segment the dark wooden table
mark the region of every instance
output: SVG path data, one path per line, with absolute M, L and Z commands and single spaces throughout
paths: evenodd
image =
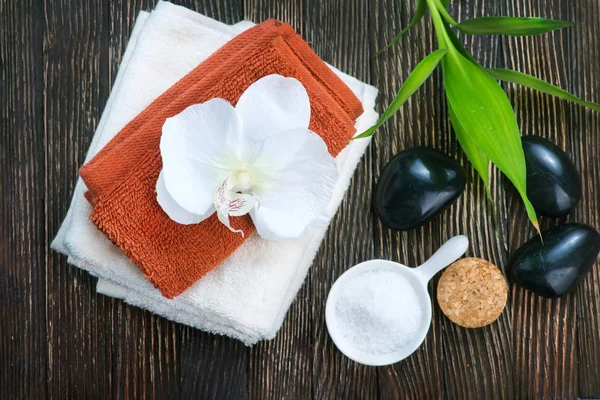
M 248 348 L 237 342 L 174 323 L 95 292 L 95 278 L 66 264 L 66 259 L 48 248 L 67 210 L 78 172 L 105 104 L 138 10 L 151 10 L 155 0 L 0 0 L 0 102 L 1 106 L 0 147 L 0 396 L 4 399 L 39 398 L 213 398 L 217 399 L 320 398 L 544 398 L 600 397 L 600 270 L 597 265 L 575 292 L 558 300 L 546 300 L 511 285 L 509 304 L 500 319 L 489 327 L 473 330 L 462 329 L 445 318 L 435 303 L 433 323 L 424 345 L 410 358 L 390 367 L 375 368 L 358 365 L 339 354 L 328 336 L 324 321 L 325 298 L 334 280 L 351 265 L 371 258 L 386 258 L 417 266 L 447 239 L 463 232 L 473 241 L 469 255 L 484 257 L 504 268 L 510 253 L 533 234 L 519 200 L 496 172 L 491 186 L 499 208 L 505 241 L 497 239 L 482 184 L 476 179 L 449 128 L 439 71 L 377 135 L 354 177 L 352 185 L 313 266 L 276 339 Z M 403 0 L 228 0 L 188 0 L 180 3 L 224 22 L 233 23 L 243 18 L 259 21 L 273 17 L 292 23 L 323 59 L 380 88 L 380 109 L 387 104 L 415 64 L 436 45 L 429 21 L 421 23 L 387 53 L 374 59 L 369 58 L 409 22 L 413 1 Z M 596 0 L 453 0 L 451 13 L 458 19 L 488 15 L 540 16 L 579 22 L 574 28 L 535 38 L 466 37 L 467 45 L 486 66 L 508 66 L 545 78 L 585 98 L 600 102 L 600 3 Z M 471 183 L 453 208 L 424 227 L 407 233 L 395 233 L 383 227 L 371 211 L 371 190 L 383 166 L 399 150 L 418 145 L 433 146 L 462 160 Z M 567 151 L 583 175 L 584 199 L 567 221 L 581 221 L 600 228 L 600 114 L 520 87 L 507 86 L 523 132 L 545 136 Z M 544 228 L 564 221 L 543 220 Z

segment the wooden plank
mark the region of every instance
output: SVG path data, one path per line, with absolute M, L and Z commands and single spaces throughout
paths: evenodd
M 554 300 L 543 299 L 516 286 L 512 287 L 514 312 L 513 319 L 513 331 L 516 385 L 516 392 L 519 397 L 560 398 L 574 398 L 579 395 L 578 376 L 583 372 L 588 377 L 594 377 L 598 372 L 584 372 L 583 365 L 598 366 L 598 360 L 590 361 L 590 357 L 599 356 L 596 350 L 584 355 L 589 345 L 598 342 L 598 299 L 596 278 L 594 287 L 593 280 L 586 280 L 586 284 L 573 294 Z M 597 153 L 598 137 L 583 124 L 588 117 L 593 128 L 593 118 L 573 104 L 520 87 L 511 87 L 511 97 L 524 135 L 537 135 L 546 137 L 568 152 L 579 165 L 580 169 L 591 177 L 596 174 L 598 163 Z M 544 36 L 503 39 L 507 67 L 535 75 L 571 91 L 582 94 L 584 79 L 594 79 L 587 84 L 598 84 L 598 79 L 592 78 L 590 66 L 575 62 L 576 58 L 588 57 L 579 53 L 585 50 L 575 46 L 575 37 L 581 37 L 582 31 L 567 29 Z M 519 16 L 536 16 L 568 20 L 574 20 L 574 4 L 567 2 L 529 0 L 506 4 L 505 14 Z M 512 222 L 509 228 L 511 253 L 535 233 L 528 223 L 519 199 L 513 192 L 508 206 Z M 585 199 L 592 202 L 579 205 L 577 212 L 565 219 L 557 220 L 542 218 L 541 223 L 544 228 L 572 220 L 590 223 L 598 228 L 596 186 L 586 179 Z M 588 325 L 596 328 L 589 342 L 585 342 L 588 333 L 580 333 L 576 327 Z M 578 309 L 586 308 L 591 296 L 595 297 L 596 309 L 578 314 Z M 591 218 L 586 218 L 587 210 L 595 210 Z M 586 365 L 581 363 L 580 356 L 587 360 Z M 578 347 L 579 340 L 585 341 Z M 582 322 L 581 317 L 590 323 Z
M 324 322 L 324 308 L 327 294 L 333 282 L 345 269 L 358 262 L 371 258 L 370 219 L 367 213 L 352 211 L 368 208 L 370 200 L 362 189 L 363 185 L 371 186 L 369 169 L 370 161 L 362 163 L 339 214 L 334 220 L 324 246 L 313 265 L 308 279 L 291 308 L 284 323 L 284 327 L 273 341 L 259 344 L 253 349 L 250 367 L 251 378 L 250 382 L 251 398 L 279 398 L 293 394 L 293 398 L 333 398 L 346 397 L 373 398 L 376 394 L 375 371 L 356 364 L 343 357 L 328 337 Z M 366 3 L 360 1 L 346 2 L 330 1 L 279 2 L 249 1 L 245 6 L 247 18 L 257 21 L 272 17 L 291 23 L 295 28 L 324 60 L 343 69 L 353 66 L 353 74 L 362 80 L 368 77 L 368 62 L 366 40 L 368 22 L 363 16 L 367 14 Z M 348 246 L 352 242 L 353 252 L 348 252 Z M 360 227 L 361 235 L 357 235 L 356 227 Z
M 343 356 L 333 343 L 327 331 L 325 321 L 325 305 L 330 288 L 336 279 L 351 266 L 373 258 L 373 225 L 370 213 L 373 178 L 372 146 L 363 157 L 341 206 L 331 224 L 320 252 L 313 265 L 309 279 L 312 315 L 313 398 L 359 398 L 368 399 L 377 397 L 377 372 L 375 368 L 360 365 Z M 305 4 L 305 38 L 323 60 L 366 82 L 371 83 L 369 56 L 369 2 L 357 0 L 333 0 L 324 2 L 313 0 Z
M 473 243 L 469 255 L 485 257 L 505 269 L 508 259 L 503 242 L 496 237 L 482 187 L 454 139 L 448 124 L 439 71 L 377 135 L 358 171 L 314 265 L 277 338 L 248 349 L 239 342 L 197 331 L 95 293 L 95 280 L 48 249 L 69 204 L 76 177 L 116 75 L 138 10 L 154 8 L 155 0 L 9 2 L 0 0 L 0 75 L 4 84 L 0 99 L 0 194 L 0 398 L 89 398 L 102 393 L 111 398 L 434 398 L 446 397 L 591 398 L 600 396 L 600 269 L 598 265 L 574 293 L 558 300 L 545 300 L 512 285 L 508 308 L 497 323 L 480 330 L 463 330 L 445 319 L 434 300 L 434 321 L 424 346 L 411 358 L 394 366 L 376 369 L 361 366 L 344 358 L 329 339 L 324 321 L 325 299 L 334 280 L 351 265 L 370 258 L 386 258 L 412 265 L 420 264 L 445 240 L 459 232 L 467 232 Z M 291 23 L 325 60 L 381 88 L 380 112 L 418 61 L 436 47 L 430 23 L 421 23 L 387 53 L 373 60 L 368 58 L 412 18 L 411 3 L 388 0 L 244 0 L 182 0 L 176 2 L 230 24 L 244 17 L 257 21 L 275 17 Z M 469 0 L 452 3 L 451 13 L 459 19 L 484 15 L 535 15 L 581 22 L 577 27 L 536 38 L 467 37 L 467 47 L 486 65 L 504 65 L 543 77 L 589 100 L 600 101 L 599 4 L 594 0 L 561 1 L 528 0 L 502 1 Z M 456 204 L 436 221 L 412 232 L 398 234 L 385 229 L 371 212 L 371 191 L 384 165 L 397 151 L 417 145 L 433 146 L 461 160 L 467 171 L 470 185 Z M 562 220 L 543 219 L 543 227 L 573 220 L 600 227 L 600 153 L 600 114 L 523 88 L 507 86 L 524 134 L 544 135 L 566 150 L 584 176 L 584 199 L 573 214 Z M 497 172 L 492 186 L 510 253 L 535 233 L 528 225 L 521 203 Z
M 447 340 L 443 342 L 444 352 L 448 360 L 458 359 L 458 372 L 455 364 L 444 366 L 446 392 L 455 393 L 449 397 L 484 398 L 504 398 L 514 391 L 514 377 L 512 351 L 513 343 L 510 334 L 512 330 L 512 310 L 509 304 L 498 320 L 491 325 L 478 329 L 465 329 L 451 323 L 447 318 L 443 318 L 444 323 L 443 336 Z M 506 196 L 499 171 L 493 171 L 491 178 L 491 189 L 498 214 L 498 227 L 493 222 L 493 210 L 485 197 L 484 185 L 469 164 L 468 169 L 472 187 L 466 193 L 471 199 L 463 197 L 459 201 L 463 206 L 464 215 L 459 211 L 454 232 L 466 232 L 471 240 L 471 248 L 467 255 L 488 259 L 506 273 L 507 255 L 504 239 L 506 234 Z M 471 53 L 483 66 L 492 67 L 501 63 L 502 53 L 499 49 L 499 37 L 459 35 Z M 501 3 L 494 1 L 474 1 L 465 3 L 457 2 L 453 4 L 454 14 L 461 20 L 484 16 L 501 15 Z M 496 232 L 496 228 L 501 230 L 501 237 Z M 463 154 L 462 160 L 468 165 Z M 449 334 L 451 328 L 454 335 Z
M 46 94 L 44 105 L 44 131 L 46 146 L 47 166 L 53 166 L 45 171 L 47 186 L 47 234 L 46 243 L 50 242 L 66 212 L 74 186 L 78 168 L 83 160 L 95 126 L 99 118 L 99 103 L 104 104 L 110 87 L 100 77 L 107 74 L 106 65 L 106 40 L 107 36 L 102 21 L 106 16 L 101 7 L 88 5 L 89 9 L 85 11 L 63 3 L 59 5 L 44 2 L 44 90 Z M 48 249 L 46 276 L 48 292 L 47 309 L 48 370 L 48 384 L 51 397 L 61 398 L 90 396 L 102 385 L 109 394 L 113 387 L 108 379 L 111 374 L 104 347 L 110 348 L 110 342 L 104 335 L 105 320 L 96 317 L 103 310 L 95 300 L 94 280 L 87 273 L 67 266 L 65 259 Z
M 483 186 L 461 151 L 449 127 L 440 71 L 438 71 L 392 120 L 378 131 L 375 141 L 375 173 L 377 177 L 385 165 L 398 151 L 417 146 L 431 146 L 459 159 L 466 169 L 469 184 L 458 202 L 441 216 L 423 227 L 409 232 L 395 233 L 384 227 L 379 220 L 375 221 L 376 257 L 395 260 L 410 266 L 416 266 L 423 262 L 446 240 L 459 233 L 468 235 L 472 243 L 467 255 L 487 258 L 502 268 L 507 258 L 503 243 L 495 234 L 491 210 L 487 203 Z M 510 309 L 505 310 L 499 321 L 485 328 L 471 330 L 460 328 L 445 318 L 434 299 L 434 321 L 424 344 L 414 356 L 391 367 L 383 368 L 379 375 L 380 393 L 383 398 L 409 397 L 414 398 L 473 398 L 495 398 L 512 390 L 513 378 L 511 368 Z M 375 82 L 386 95 L 382 103 L 388 104 L 410 72 L 422 58 L 436 48 L 435 39 L 428 16 L 426 20 L 409 32 L 394 48 L 375 59 L 373 71 Z M 373 44 L 373 51 L 383 47 L 412 17 L 412 11 L 407 4 L 390 1 L 379 1 L 373 9 L 372 31 L 377 32 L 377 39 Z M 495 65 L 500 55 L 495 38 L 467 38 L 466 46 L 478 60 L 487 65 Z M 488 1 L 452 3 L 451 13 L 460 20 L 477 16 L 498 14 L 498 2 Z M 492 186 L 499 212 L 504 210 L 504 193 L 496 178 Z M 436 277 L 432 286 L 432 296 L 435 300 Z M 500 218 L 499 226 L 504 229 L 504 219 Z
M 181 353 L 180 357 L 181 361 L 179 366 L 181 378 L 181 398 L 216 399 L 248 399 L 248 350 L 241 342 L 225 337 L 202 332 L 188 327 L 180 330 Z
M 45 397 L 47 392 L 46 377 L 47 361 L 46 350 L 44 244 L 44 170 L 43 97 L 42 29 L 43 11 L 40 3 L 36 1 L 25 1 L 19 2 L 0 0 L 0 74 L 2 85 L 0 89 L 0 295 L 0 398 L 26 398 Z
M 176 360 L 177 352 L 173 324 L 149 313 L 95 293 L 96 280 L 87 273 L 66 265 L 65 258 L 49 251 L 47 272 L 48 302 L 48 383 L 51 394 L 57 398 L 89 398 L 103 392 L 114 398 L 126 397 L 133 398 L 157 397 L 159 393 L 178 393 Z M 69 204 L 77 175 L 105 104 L 133 24 L 135 14 L 142 4 L 131 4 L 92 2 L 46 1 L 45 6 L 44 64 L 46 157 L 49 167 L 46 172 L 47 192 L 47 244 L 56 232 Z
M 422 144 L 426 144 L 429 139 L 438 129 L 432 129 L 434 109 L 440 105 L 437 83 L 430 80 L 416 96 L 411 98 L 399 112 L 376 132 L 372 146 L 374 168 L 372 172 L 374 186 L 384 165 L 400 150 Z M 439 331 L 440 325 L 436 318 L 422 347 L 410 358 L 394 365 L 381 368 L 378 374 L 379 396 L 384 399 L 401 398 L 426 398 L 441 397 L 443 392 L 441 370 L 433 355 L 442 352 Z M 420 24 L 412 30 L 395 46 L 373 60 L 371 64 L 371 81 L 380 89 L 379 108 L 380 114 L 390 102 L 408 74 L 432 46 L 432 38 L 429 34 L 430 24 Z M 415 266 L 425 259 L 417 259 L 416 251 L 420 253 L 424 250 L 423 245 L 432 247 L 438 245 L 430 240 L 418 240 L 421 234 L 413 231 L 411 239 L 405 234 L 395 233 L 384 227 L 376 217 L 371 214 L 374 225 L 375 258 L 380 258 L 398 261 L 406 265 Z M 407 2 L 384 1 L 372 4 L 370 15 L 371 27 L 374 37 L 370 43 L 372 54 L 386 45 L 408 22 L 412 15 L 412 6 Z M 407 115 L 419 116 L 410 120 Z
M 182 398 L 215 399 L 243 399 L 248 397 L 248 379 L 249 349 L 240 342 L 226 337 L 213 335 L 187 326 L 176 324 L 178 341 L 179 361 L 177 366 L 180 382 Z M 232 24 L 241 20 L 243 16 L 242 1 L 204 0 L 198 1 L 184 0 L 176 3 L 228 24 Z M 164 392 L 166 398 L 171 398 L 168 392 Z
M 311 397 L 312 383 L 312 377 L 310 373 L 312 364 L 311 343 L 310 333 L 312 328 L 310 291 L 305 283 L 290 309 L 281 329 L 275 339 L 257 344 L 250 350 L 248 387 L 250 399 L 276 399 L 293 396 L 307 399 Z M 244 0 L 244 19 L 258 23 L 270 18 L 275 18 L 291 24 L 298 33 L 303 33 L 303 1 L 282 1 Z
M 574 159 L 583 179 L 583 198 L 575 213 L 576 220 L 600 229 L 600 114 L 577 106 L 572 106 L 573 124 L 565 127 L 566 133 L 569 137 L 567 150 Z M 578 396 L 582 398 L 600 398 L 600 268 L 597 262 L 594 268 L 574 294 L 577 300 L 576 316 L 577 322 L 576 326 L 578 349 L 577 357 L 578 367 Z M 579 22 L 571 33 L 569 60 L 563 61 L 569 63 L 572 85 L 573 90 L 580 96 L 600 103 L 600 47 L 599 43 L 600 31 L 599 17 L 600 13 L 600 2 L 593 0 L 586 0 L 573 3 L 572 20 Z

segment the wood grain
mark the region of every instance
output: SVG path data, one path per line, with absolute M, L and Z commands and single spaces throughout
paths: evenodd
M 599 397 L 600 391 L 600 269 L 597 264 L 576 292 L 577 305 L 576 312 L 576 320 L 578 367 L 577 391 L 579 396 L 583 398 Z M 573 125 L 565 127 L 570 137 L 568 151 L 572 155 L 583 177 L 583 201 L 576 211 L 574 219 L 584 222 L 596 227 L 600 227 L 600 198 L 598 194 L 600 179 L 600 115 L 580 107 L 573 106 Z M 578 95 L 600 103 L 600 75 L 592 71 L 600 71 L 600 47 L 597 43 L 600 33 L 599 17 L 600 13 L 600 3 L 591 1 L 583 4 L 575 3 L 572 10 L 572 20 L 577 21 L 578 25 L 571 33 L 569 57 L 571 57 L 570 74 L 573 89 Z
M 291 306 L 287 317 L 280 332 L 274 340 L 257 344 L 250 350 L 249 379 L 249 397 L 258 400 L 279 398 L 286 392 L 298 398 L 312 398 L 312 380 L 311 372 L 313 365 L 310 335 L 312 326 L 311 309 L 311 295 L 306 284 L 301 289 L 298 297 Z M 254 0 L 244 0 L 244 18 L 256 22 L 261 22 L 270 18 L 276 18 L 291 24 L 298 33 L 303 33 L 303 3 L 294 1 L 281 1 L 277 2 Z
M 434 115 L 436 108 L 443 107 L 442 96 L 435 96 L 436 86 L 440 83 L 437 73 L 433 80 L 429 80 L 414 97 L 410 99 L 402 110 L 379 130 L 372 145 L 374 169 L 374 179 L 379 176 L 384 165 L 401 149 L 422 145 L 432 144 L 430 140 L 444 136 L 445 118 L 436 119 Z M 441 355 L 441 322 L 436 318 L 422 347 L 410 358 L 393 366 L 382 368 L 378 375 L 380 395 L 383 398 L 397 398 L 405 396 L 409 398 L 439 398 L 443 392 L 443 379 L 437 355 Z M 380 104 L 388 104 L 412 69 L 434 46 L 434 39 L 430 33 L 431 25 L 423 23 L 412 30 L 395 47 L 372 61 L 372 83 L 381 90 Z M 372 216 L 374 228 L 375 258 L 395 260 L 409 266 L 416 266 L 432 253 L 422 254 L 440 244 L 440 236 L 428 234 L 430 226 L 410 233 L 395 233 L 384 227 L 380 221 Z M 371 14 L 371 28 L 378 33 L 376 41 L 371 41 L 371 53 L 382 47 L 412 18 L 412 7 L 404 2 L 378 1 Z M 416 119 L 405 117 L 414 113 L 421 116 Z
M 0 0 L 0 195 L 0 399 L 56 398 L 285 399 L 505 398 L 546 399 L 600 397 L 600 269 L 597 265 L 575 292 L 558 300 L 544 300 L 512 284 L 508 307 L 496 324 L 472 331 L 452 324 L 433 301 L 433 322 L 425 343 L 411 358 L 387 368 L 363 367 L 345 358 L 332 344 L 323 321 L 327 293 L 337 277 L 352 265 L 371 258 L 386 258 L 416 267 L 446 240 L 458 233 L 468 233 L 472 243 L 469 255 L 490 259 L 506 272 L 510 255 L 532 234 L 519 199 L 496 170 L 491 181 L 502 238 L 497 237 L 483 186 L 461 152 L 448 122 L 439 70 L 376 135 L 359 168 L 311 270 L 276 339 L 248 348 L 233 339 L 211 335 L 167 320 L 95 293 L 95 279 L 68 264 L 48 247 L 66 213 L 79 169 L 108 97 L 139 10 L 152 10 L 157 0 L 70 1 L 66 0 Z M 244 18 L 259 21 L 274 17 L 291 23 L 325 61 L 380 88 L 379 111 L 389 102 L 415 65 L 437 47 L 428 16 L 387 52 L 371 59 L 412 17 L 413 1 L 379 0 L 181 0 L 175 2 L 230 24 Z M 486 66 L 506 66 L 544 78 L 589 100 L 600 102 L 600 4 L 595 0 L 453 0 L 450 12 L 459 20 L 486 15 L 538 16 L 577 21 L 578 26 L 537 38 L 461 37 L 474 56 Z M 407 233 L 392 233 L 371 212 L 371 193 L 383 166 L 400 150 L 421 145 L 432 146 L 460 160 L 468 173 L 468 187 L 454 206 L 428 225 Z M 506 85 L 523 133 L 545 136 L 567 151 L 582 174 L 584 197 L 574 213 L 561 220 L 542 219 L 544 228 L 571 220 L 600 227 L 600 114 L 521 87 Z M 435 297 L 436 278 L 429 288 Z
M 43 27 L 39 22 L 43 17 L 43 11 L 39 2 L 34 0 L 19 2 L 0 0 L 0 75 L 2 79 L 0 90 L 0 195 L 0 397 L 29 398 L 47 395 L 46 295 L 45 264 L 45 226 L 44 222 L 45 204 L 43 114 L 43 65 L 42 61 Z
M 449 126 L 441 79 L 439 72 L 406 105 L 395 120 L 381 129 L 376 139 L 377 173 L 400 150 L 416 146 L 433 146 L 458 159 L 466 166 L 470 185 L 457 203 L 440 217 L 421 228 L 405 233 L 392 233 L 376 220 L 377 257 L 393 259 L 411 266 L 416 266 L 423 262 L 446 240 L 458 233 L 467 233 L 472 243 L 469 255 L 483 257 L 502 267 L 505 263 L 506 255 L 502 242 L 496 237 L 483 186 L 461 152 Z M 398 398 L 408 391 L 412 398 L 438 398 L 446 394 L 451 398 L 493 398 L 512 391 L 513 382 L 510 331 L 510 310 L 506 310 L 497 323 L 485 328 L 474 330 L 460 328 L 445 318 L 434 301 L 434 320 L 425 344 L 414 357 L 387 368 L 387 373 L 380 378 L 381 385 L 389 390 L 389 398 Z M 395 49 L 376 59 L 376 84 L 388 96 L 384 103 L 391 101 L 392 96 L 419 61 L 436 48 L 430 22 L 420 24 L 404 38 Z M 466 46 L 476 58 L 486 66 L 496 65 L 500 56 L 497 39 L 473 39 L 467 37 Z M 499 10 L 498 1 L 458 2 L 451 10 L 460 20 L 485 15 L 497 15 Z M 396 3 L 384 1 L 378 9 L 379 15 L 376 20 L 389 22 L 388 15 L 400 15 L 402 27 L 407 25 L 412 15 L 406 8 L 396 9 Z M 382 48 L 400 28 L 391 24 L 376 47 Z M 504 208 L 504 193 L 494 189 L 497 206 L 501 212 Z
M 596 339 L 590 337 L 590 332 L 598 332 L 598 276 L 596 269 L 572 295 L 554 300 L 543 299 L 517 287 L 513 288 L 514 329 L 516 386 L 516 392 L 520 397 L 569 398 L 598 395 L 597 387 L 599 358 Z M 578 19 L 575 14 L 575 3 L 551 2 L 531 0 L 525 3 L 507 4 L 506 13 L 519 16 L 534 15 L 580 22 L 579 26 L 540 37 L 507 39 L 503 41 L 507 66 L 538 76 L 577 94 L 599 102 L 600 96 L 593 97 L 586 87 L 599 87 L 597 74 L 589 75 L 588 71 L 598 70 L 598 53 L 584 44 L 592 37 L 597 40 L 597 18 L 590 17 L 592 11 L 581 12 L 594 2 L 578 3 Z M 598 226 L 598 204 L 597 187 L 598 177 L 596 172 L 599 164 L 598 151 L 599 141 L 596 115 L 575 105 L 519 87 L 511 87 L 510 91 L 523 133 L 544 136 L 565 150 L 577 164 L 584 178 L 584 196 L 576 211 L 565 219 Z M 510 213 L 515 216 L 509 231 L 511 253 L 535 233 L 526 223 L 520 202 L 513 193 L 509 203 Z M 541 221 L 543 227 L 551 227 L 566 220 L 554 221 L 546 218 Z M 585 23 L 587 18 L 595 19 L 595 23 Z M 590 383 L 582 386 L 582 380 Z
M 44 45 L 43 56 L 44 130 L 46 167 L 42 174 L 46 183 L 46 235 L 44 248 L 47 252 L 46 285 L 48 291 L 47 310 L 47 324 L 48 390 L 53 398 L 90 398 L 104 392 L 112 397 L 154 397 L 165 388 L 176 393 L 174 359 L 177 353 L 173 336 L 174 325 L 149 313 L 129 307 L 95 293 L 95 279 L 84 272 L 66 265 L 65 259 L 50 251 L 48 245 L 57 230 L 69 203 L 78 169 L 83 161 L 115 76 L 121 54 L 133 25 L 133 16 L 127 14 L 143 5 L 131 4 L 126 14 L 114 13 L 117 9 L 103 2 L 46 1 L 44 5 Z M 110 49 L 119 48 L 118 56 Z
M 248 397 L 249 363 L 249 350 L 240 342 L 226 337 L 216 336 L 186 326 L 175 324 L 179 341 L 179 359 L 177 363 L 179 370 L 180 392 L 181 398 L 209 399 L 242 399 Z M 233 24 L 243 19 L 243 5 L 241 1 L 226 1 L 210 0 L 194 1 L 190 0 L 177 3 L 228 24 Z M 171 398 L 171 394 L 165 392 L 162 397 Z
M 352 265 L 373 258 L 373 225 L 370 216 L 371 190 L 373 185 L 372 160 L 369 149 L 363 161 L 353 177 L 353 181 L 345 199 L 332 223 L 325 240 L 328 246 L 321 246 L 321 250 L 314 263 L 309 280 L 311 293 L 312 323 L 313 398 L 375 398 L 377 394 L 377 372 L 375 368 L 362 366 L 347 359 L 336 349 L 327 332 L 325 324 L 325 306 L 328 292 L 335 280 Z M 369 19 L 364 17 L 369 13 L 369 7 L 365 1 L 338 0 L 318 3 L 318 6 L 311 2 L 307 2 L 305 20 L 305 38 L 325 61 L 343 70 L 352 67 L 352 74 L 363 81 L 370 82 L 369 50 L 367 41 L 369 34 Z

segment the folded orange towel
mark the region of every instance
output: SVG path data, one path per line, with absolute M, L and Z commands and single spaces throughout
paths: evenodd
M 231 232 L 213 216 L 197 225 L 180 225 L 171 220 L 162 210 L 156 201 L 155 184 L 162 166 L 159 145 L 162 126 L 166 119 L 179 113 L 192 104 L 201 103 L 216 97 L 224 98 L 234 105 L 247 87 L 265 75 L 278 74 L 298 79 L 306 87 L 311 103 L 311 117 L 310 128 L 324 139 L 331 154 L 335 156 L 345 147 L 354 133 L 355 120 L 362 112 L 362 105 L 348 88 L 312 51 L 289 25 L 270 20 L 246 31 L 229 42 L 162 95 L 132 121 L 93 159 L 81 169 L 80 173 L 89 190 L 86 197 L 95 206 L 90 218 L 144 273 L 165 297 L 171 298 L 179 294 L 228 257 L 245 240 L 240 234 Z M 255 230 L 248 216 L 231 219 L 233 227 L 244 231 L 247 236 Z

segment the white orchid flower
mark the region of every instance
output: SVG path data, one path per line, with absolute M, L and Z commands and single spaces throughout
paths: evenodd
M 156 187 L 158 203 L 171 219 L 181 224 L 194 224 L 203 221 L 216 211 L 221 222 L 233 231 L 228 217 L 250 214 L 259 235 L 267 239 L 290 239 L 309 234 L 314 227 L 325 221 L 324 212 L 331 198 L 338 173 L 334 158 L 330 155 L 323 140 L 308 129 L 310 118 L 310 102 L 307 92 L 298 80 L 277 75 L 269 75 L 253 83 L 243 94 L 235 107 L 223 99 L 213 99 L 202 104 L 192 105 L 179 114 L 166 120 L 163 126 L 160 147 L 163 165 Z

